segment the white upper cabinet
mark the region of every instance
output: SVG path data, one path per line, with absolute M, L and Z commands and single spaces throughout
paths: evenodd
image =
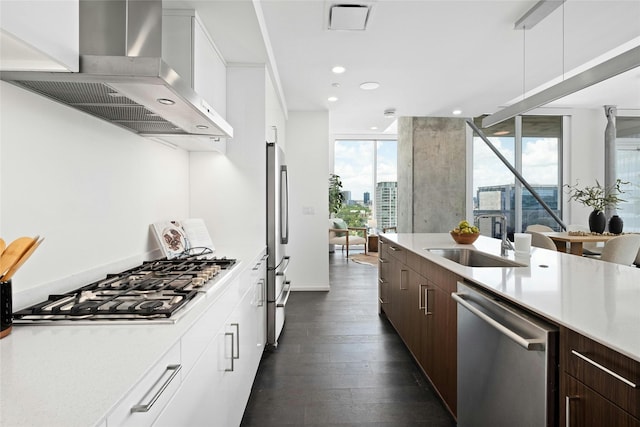
M 79 68 L 79 0 L 1 0 L 0 5 L 0 70 L 55 71 L 68 71 L 77 72 Z
M 223 117 L 226 117 L 226 65 L 205 28 L 194 10 L 176 9 L 163 9 L 163 26 L 162 55 L 164 60 L 183 78 L 190 82 L 193 89 L 206 100 L 209 105 Z

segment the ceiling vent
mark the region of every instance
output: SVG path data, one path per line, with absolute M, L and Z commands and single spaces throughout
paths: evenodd
M 336 4 L 331 6 L 329 12 L 328 29 L 331 30 L 354 31 L 362 31 L 366 29 L 371 10 L 370 5 L 354 4 Z

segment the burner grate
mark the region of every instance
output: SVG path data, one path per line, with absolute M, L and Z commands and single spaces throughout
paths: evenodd
M 234 259 L 214 258 L 206 260 L 179 260 L 181 259 L 148 261 L 136 267 L 117 274 L 109 274 L 104 278 L 68 293 L 52 295 L 46 300 L 14 313 L 15 323 L 26 323 L 33 321 L 88 320 L 92 321 L 105 320 L 131 320 L 168 319 L 194 299 L 203 291 L 203 286 L 217 275 L 220 271 L 232 268 L 237 263 Z

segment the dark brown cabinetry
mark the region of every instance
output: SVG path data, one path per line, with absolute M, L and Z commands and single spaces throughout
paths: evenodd
M 561 425 L 588 427 L 593 426 L 640 427 L 640 362 L 635 361 L 581 335 L 567 328 L 561 328 L 560 343 L 561 347 L 560 362 L 561 372 L 560 376 L 561 388 Z
M 389 287 L 390 271 L 390 263 L 389 256 L 387 252 L 388 243 L 380 239 L 379 244 L 378 273 L 378 297 L 379 313 L 387 313 L 387 309 L 390 302 L 390 292 Z
M 431 370 L 426 372 L 451 412 L 455 415 L 457 399 L 456 389 L 457 375 L 457 307 L 450 294 L 456 291 L 457 283 L 461 278 L 445 269 L 421 257 L 420 262 L 421 276 L 427 279 L 425 299 L 425 305 L 430 315 L 430 323 L 428 343 L 427 347 L 423 347 L 423 354 L 431 358 Z
M 380 242 L 379 287 L 381 312 L 384 312 L 454 416 L 456 412 L 456 306 L 450 295 L 456 288 L 457 276 L 414 253 L 381 238 Z

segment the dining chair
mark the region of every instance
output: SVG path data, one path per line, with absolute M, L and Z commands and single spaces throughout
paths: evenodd
M 640 249 L 640 235 L 632 234 L 628 234 L 617 237 L 606 242 L 600 258 L 601 260 L 630 266 L 637 260 Z
M 545 225 L 539 224 L 532 224 L 527 226 L 525 232 L 531 231 L 536 232 L 553 232 L 554 230 L 550 227 Z
M 526 233 L 531 234 L 532 238 L 531 239 L 531 245 L 535 247 L 547 249 L 557 251 L 557 247 L 552 239 L 545 235 L 535 231 L 526 231 Z

